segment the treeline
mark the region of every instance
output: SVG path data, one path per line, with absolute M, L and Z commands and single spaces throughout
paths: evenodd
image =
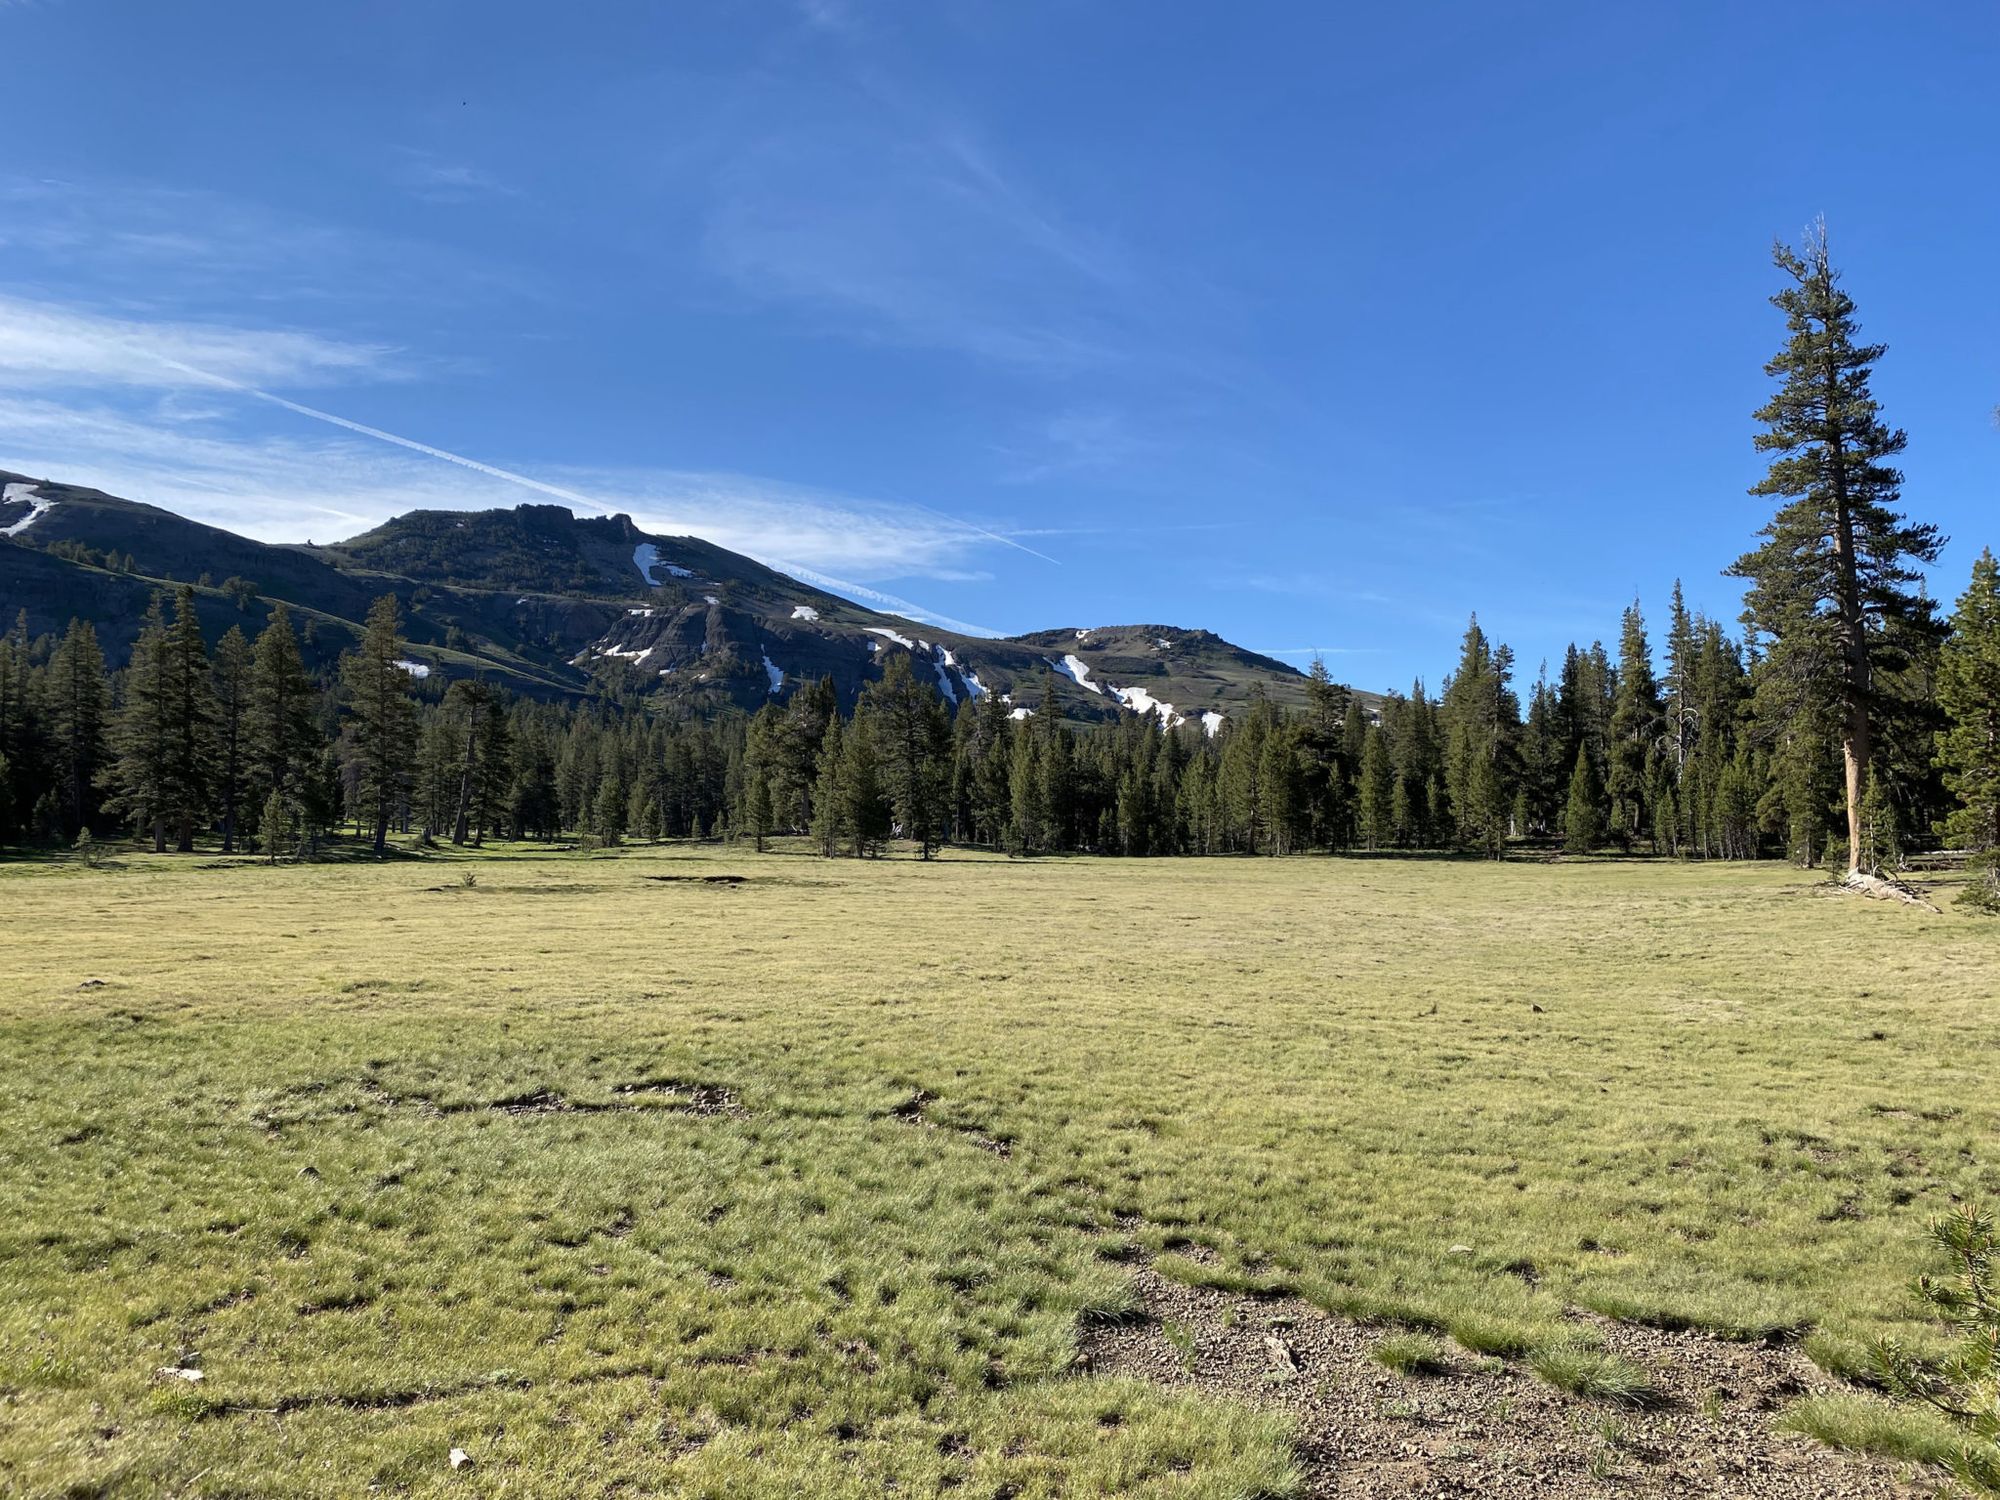
M 0 642 L 0 843 L 74 843 L 80 835 L 134 834 L 159 851 L 192 849 L 198 837 L 218 839 L 222 848 L 309 858 L 347 824 L 381 851 L 392 832 L 473 844 L 495 836 L 554 839 L 567 831 L 671 838 L 726 830 L 732 773 L 741 775 L 742 722 L 661 724 L 607 702 L 558 706 L 521 699 L 482 680 L 461 680 L 436 693 L 410 670 L 393 595 L 375 602 L 360 645 L 327 677 L 308 673 L 288 610 L 277 604 L 254 639 L 233 625 L 209 651 L 197 623 L 193 588 L 182 586 L 173 598 L 157 595 L 124 669 L 110 673 L 90 623 L 74 620 L 61 638 L 28 639 L 24 615 Z
M 845 715 L 830 680 L 800 685 L 753 716 L 665 722 L 633 702 L 534 703 L 477 679 L 438 690 L 409 672 L 393 595 L 377 601 L 360 644 L 324 679 L 308 675 L 287 610 L 277 605 L 254 639 L 235 625 L 209 650 L 187 588 L 157 599 L 124 669 L 110 673 L 88 622 L 33 642 L 21 623 L 0 642 L 0 841 L 59 843 L 132 831 L 160 851 L 212 837 L 225 849 L 309 858 L 342 828 L 383 850 L 391 833 L 465 844 L 492 838 L 596 840 L 807 835 L 824 854 L 868 855 L 903 837 L 927 855 L 949 843 L 1028 853 L 1141 855 L 1441 850 L 1497 856 L 1514 843 L 1733 859 L 1783 854 L 1810 865 L 1838 846 L 1842 791 L 1838 745 L 1799 716 L 1764 717 L 1757 678 L 1771 666 L 1673 595 L 1660 668 L 1637 604 L 1625 612 L 1615 657 L 1600 643 L 1570 648 L 1554 678 L 1542 670 L 1521 702 L 1510 652 L 1472 622 L 1441 693 L 1390 694 L 1371 710 L 1315 662 L 1300 712 L 1257 698 L 1217 736 L 1135 715 L 1095 729 L 1063 722 L 1054 674 L 1016 703 L 989 694 L 951 708 L 899 653 Z M 1900 712 L 1883 714 L 1864 810 L 1871 864 L 1950 829 L 1971 845 L 2000 839 L 1990 811 L 2000 794 L 2000 579 L 1986 556 L 1935 659 L 1899 678 Z M 1964 817 L 1974 803 L 1989 810 L 1977 828 Z
M 943 844 L 1133 855 L 1444 850 L 1495 856 L 1522 840 L 1575 852 L 1609 847 L 1690 858 L 1788 857 L 1870 871 L 1893 866 L 1904 847 L 1942 840 L 1973 855 L 1988 876 L 1975 890 L 2000 902 L 2000 578 L 1988 551 L 1949 620 L 1925 591 L 1918 566 L 1936 563 L 1944 538 L 1899 513 L 1903 433 L 1885 425 L 1868 385 L 1882 346 L 1860 344 L 1852 306 L 1817 234 L 1799 251 L 1778 247 L 1788 341 L 1767 367 L 1779 388 L 1757 417 L 1770 471 L 1752 493 L 1778 502 L 1758 544 L 1729 570 L 1748 582 L 1741 638 L 1686 608 L 1676 584 L 1658 659 L 1637 603 L 1623 613 L 1615 656 L 1600 643 L 1570 648 L 1552 681 L 1545 663 L 1523 698 L 1512 653 L 1471 622 L 1455 666 L 1434 696 L 1420 683 L 1368 710 L 1315 663 L 1299 712 L 1257 696 L 1215 736 L 1134 716 L 1083 730 L 1062 721 L 1053 673 L 1009 702 L 987 694 L 949 708 L 899 653 L 844 715 L 830 681 L 797 685 L 754 715 L 668 723 L 628 697 L 558 705 L 521 701 L 483 680 L 433 683 L 409 669 L 393 596 L 376 601 L 360 644 L 323 679 L 307 674 L 287 611 L 277 606 L 254 639 L 236 626 L 207 648 L 189 587 L 156 599 L 128 662 L 111 672 L 88 623 L 33 641 L 22 623 L 0 640 L 0 843 L 67 842 L 123 830 L 184 851 L 209 832 L 226 848 L 308 857 L 344 825 L 383 851 L 392 832 L 465 843 L 492 837 L 593 839 L 808 835 L 823 853 L 871 854 L 897 836 L 930 854 Z

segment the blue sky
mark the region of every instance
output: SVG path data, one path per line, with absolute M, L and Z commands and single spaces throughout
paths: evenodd
M 1780 332 L 1768 246 L 1823 212 L 1869 334 L 1892 344 L 1876 389 L 1909 436 L 1907 506 L 1952 533 L 1938 591 L 1955 595 L 1980 544 L 2000 543 L 2000 303 L 1992 288 L 2000 225 L 2000 9 L 1989 3 L 1768 5 L 1097 3 L 1080 0 L 691 0 L 677 5 L 0 0 L 8 88 L 0 150 L 0 466 L 95 484 L 271 539 L 334 539 L 412 505 L 509 505 L 538 496 L 511 479 L 315 418 L 320 411 L 846 584 L 857 596 L 996 631 L 1143 621 L 1198 626 L 1378 689 L 1447 671 L 1469 609 L 1533 667 L 1573 638 L 1615 637 L 1617 612 L 1637 591 L 1657 622 L 1676 574 L 1694 603 L 1733 620 L 1738 592 L 1719 572 L 1762 522 L 1751 421 Z

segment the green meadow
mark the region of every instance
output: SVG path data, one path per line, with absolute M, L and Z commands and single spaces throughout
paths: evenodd
M 1827 894 L 1777 865 L 1320 859 L 834 861 L 710 845 L 565 854 L 508 845 L 476 854 L 314 867 L 127 855 L 115 869 L 21 862 L 0 869 L 0 1492 L 30 1495 L 1282 1496 L 1296 1484 L 1287 1428 L 1276 1414 L 1080 1371 L 1078 1329 L 1129 1311 L 1131 1265 L 1240 1290 L 1271 1289 L 1528 1366 L 1578 1337 L 1569 1309 L 1744 1338 L 1797 1338 L 1830 1371 L 1856 1373 L 1874 1336 L 1926 1337 L 1907 1300 L 1926 1217 L 1964 1196 L 2000 1200 L 2000 923 Z

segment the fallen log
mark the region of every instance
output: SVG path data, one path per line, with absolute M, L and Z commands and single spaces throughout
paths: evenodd
M 1893 900 L 1922 907 L 1934 913 L 1940 913 L 1941 909 L 1932 903 L 1907 883 L 1893 877 L 1856 870 L 1848 873 L 1839 883 L 1845 889 L 1873 899 Z

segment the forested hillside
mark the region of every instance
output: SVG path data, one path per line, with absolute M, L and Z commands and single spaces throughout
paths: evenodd
M 1908 850 L 1953 844 L 1989 868 L 2000 839 L 2000 581 L 1987 551 L 1948 620 L 1922 585 L 1945 540 L 1900 511 L 1902 432 L 1886 425 L 1868 386 L 1882 347 L 1859 343 L 1854 308 L 1818 239 L 1778 253 L 1787 341 L 1768 366 L 1777 390 L 1757 415 L 1771 521 L 1730 570 L 1749 583 L 1741 633 L 1689 611 L 1673 584 L 1660 630 L 1634 605 L 1532 680 L 1474 618 L 1436 688 L 1368 698 L 1200 632 L 1164 626 L 1070 629 L 987 642 L 879 615 L 694 538 L 649 538 L 623 516 L 581 520 L 553 505 L 477 513 L 415 512 L 338 546 L 268 547 L 99 493 L 9 476 L 0 505 L 0 567 L 17 619 L 0 646 L 0 841 L 54 845 L 134 831 L 160 848 L 218 836 L 223 847 L 309 857 L 343 824 L 384 851 L 391 833 L 463 840 L 809 835 L 826 854 L 875 852 L 889 840 L 1139 855 L 1433 849 L 1498 856 L 1514 845 L 1730 859 L 1777 855 L 1861 872 L 1893 869 Z

